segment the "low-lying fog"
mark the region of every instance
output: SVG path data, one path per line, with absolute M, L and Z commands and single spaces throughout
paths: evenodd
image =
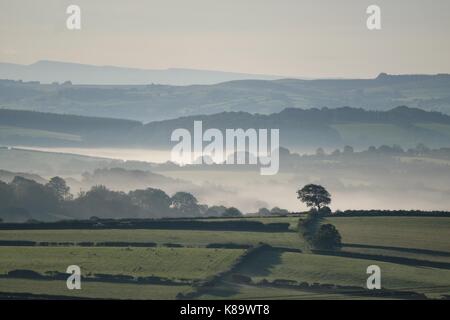
M 164 150 L 143 149 L 109 148 L 84 148 L 62 147 L 37 147 L 17 146 L 17 148 L 28 150 L 61 153 L 81 155 L 92 157 L 113 159 L 127 161 L 140 161 L 156 163 L 163 163 L 170 160 L 170 151 Z
M 318 183 L 326 187 L 332 195 L 332 209 L 387 209 L 450 210 L 450 160 L 440 159 L 417 158 L 398 156 L 360 156 L 358 152 L 346 158 L 299 157 L 293 165 L 285 166 L 285 159 L 280 158 L 281 170 L 276 176 L 261 176 L 259 170 L 244 170 L 238 166 L 214 169 L 210 168 L 196 169 L 187 167 L 182 169 L 161 165 L 152 165 L 148 163 L 135 163 L 129 160 L 135 160 L 162 163 L 169 159 L 171 152 L 156 150 L 122 149 L 41 148 L 26 148 L 30 150 L 57 152 L 60 154 L 3 149 L 0 153 L 0 169 L 5 170 L 38 174 L 46 179 L 57 175 L 66 178 L 75 196 L 80 190 L 88 190 L 92 185 L 105 184 L 109 189 L 126 191 L 150 187 L 164 189 L 169 195 L 179 191 L 189 191 L 198 198 L 199 202 L 211 205 L 235 206 L 245 212 L 255 212 L 262 207 L 271 208 L 275 206 L 297 212 L 306 208 L 296 199 L 296 190 L 307 183 Z M 118 167 L 125 169 L 118 173 L 106 170 L 95 173 L 95 169 L 109 169 Z M 121 160 L 128 161 L 114 161 L 106 159 L 82 158 L 74 154 Z

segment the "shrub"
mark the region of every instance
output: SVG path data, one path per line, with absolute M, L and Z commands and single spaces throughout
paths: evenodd
M 335 226 L 331 224 L 325 224 L 320 227 L 318 231 L 315 235 L 313 239 L 313 245 L 316 249 L 327 250 L 335 250 L 340 249 L 341 245 L 342 245 L 341 240 L 341 236 Z

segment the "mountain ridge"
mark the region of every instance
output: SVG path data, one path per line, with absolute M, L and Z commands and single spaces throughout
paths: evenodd
M 68 62 L 48 60 L 40 60 L 28 65 L 9 63 L 0 63 L 0 78 L 15 80 L 32 81 L 38 81 L 42 83 L 50 84 L 54 82 L 64 82 L 69 81 L 72 83 L 82 85 L 141 85 L 152 84 L 179 85 L 212 84 L 234 80 L 251 79 L 272 80 L 282 78 L 281 76 L 221 71 L 184 68 L 148 69 L 107 65 L 95 65 L 72 62 Z

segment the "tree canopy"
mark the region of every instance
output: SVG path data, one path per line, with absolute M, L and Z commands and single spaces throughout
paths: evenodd
M 305 203 L 309 207 L 314 207 L 318 210 L 327 205 L 331 203 L 331 195 L 323 186 L 314 184 L 308 184 L 301 189 L 297 191 L 297 198 L 301 201 Z

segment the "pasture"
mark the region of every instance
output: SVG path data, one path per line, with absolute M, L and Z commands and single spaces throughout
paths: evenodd
M 180 299 L 186 295 L 196 299 L 378 299 L 385 297 L 370 294 L 365 288 L 367 277 L 366 269 L 370 265 L 378 265 L 382 272 L 382 287 L 389 290 L 425 294 L 427 298 L 438 299 L 450 295 L 450 218 L 440 217 L 329 217 L 324 221 L 334 224 L 342 235 L 343 247 L 339 253 L 302 252 L 303 242 L 295 231 L 298 217 L 252 217 L 214 220 L 252 220 L 267 223 L 290 223 L 290 230 L 281 232 L 190 230 L 112 229 L 92 230 L 0 230 L 0 241 L 35 241 L 35 246 L 20 246 L 4 242 L 0 249 L 0 296 L 19 294 L 28 294 L 70 297 L 126 299 Z M 73 264 L 81 266 L 83 280 L 82 290 L 67 290 L 64 279 L 51 277 L 57 272 L 64 275 L 66 267 Z M 9 273 L 15 270 L 28 270 L 44 276 L 41 280 Z M 276 285 L 276 282 L 308 283 L 309 287 L 302 288 Z M 158 279 L 168 283 L 149 283 L 138 280 L 147 277 Z M 357 293 L 341 291 L 344 286 L 359 288 Z M 233 275 L 240 275 L 247 278 L 246 283 L 238 282 Z M 252 252 L 261 243 L 269 244 L 263 250 Z M 245 245 L 249 248 L 235 249 L 233 245 Z M 221 244 L 222 248 L 207 248 L 213 244 Z M 108 242 L 108 246 L 95 246 L 102 242 Z M 90 242 L 91 246 L 80 246 L 84 242 Z M 311 285 L 327 288 L 319 290 Z

